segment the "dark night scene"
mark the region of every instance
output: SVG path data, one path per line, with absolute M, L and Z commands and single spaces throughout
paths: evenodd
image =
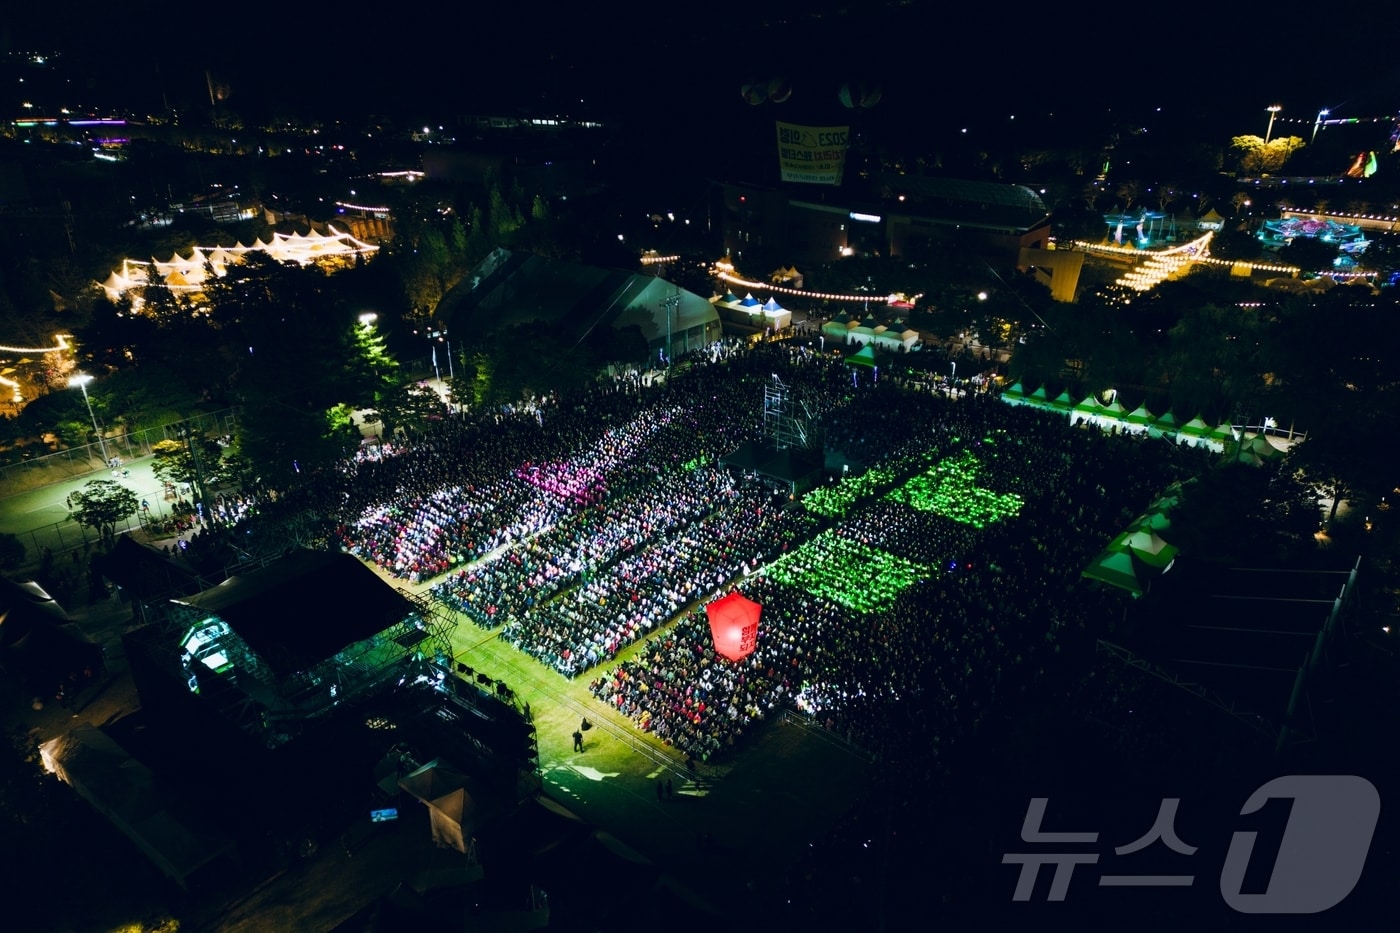
M 928 930 L 1329 932 L 1371 926 L 1390 909 L 1399 840 L 1394 740 L 1400 716 L 1400 329 L 1400 65 L 1305 10 L 958 9 L 907 0 L 764 0 L 732 9 L 690 3 L 310 9 L 24 7 L 0 25 L 0 834 L 9 857 L 3 927 L 26 933 L 297 933 Z

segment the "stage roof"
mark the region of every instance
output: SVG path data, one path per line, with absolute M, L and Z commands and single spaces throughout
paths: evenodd
M 649 343 L 666 337 L 668 322 L 662 301 L 675 295 L 681 297 L 668 326 L 677 335 L 696 326 L 718 325 L 718 314 L 707 299 L 652 276 L 547 258 L 523 252 L 498 249 L 488 256 L 464 282 L 445 295 L 436 312 L 439 319 L 449 323 L 454 332 L 484 334 L 517 325 L 548 326 L 580 337 L 599 324 L 616 327 L 639 326 Z
M 1304 665 L 1349 576 L 1344 565 L 1330 571 L 1295 571 L 1213 567 L 1183 559 L 1170 571 L 1155 580 L 1150 598 L 1135 603 L 1129 615 L 1137 631 L 1129 646 L 1161 666 L 1272 717 L 1280 717 L 1288 701 L 1299 668 Z
M 264 569 L 244 575 L 237 575 L 198 595 L 177 602 L 222 618 L 280 677 L 305 670 L 350 645 L 390 628 L 415 610 L 412 603 L 351 554 L 303 550 L 293 552 Z
M 197 592 L 200 585 L 197 574 L 154 548 L 135 541 L 129 536 L 121 535 L 110 551 L 95 558 L 94 563 L 103 575 L 136 598 L 149 599 Z

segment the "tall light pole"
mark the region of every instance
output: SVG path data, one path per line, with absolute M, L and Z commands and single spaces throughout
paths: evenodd
M 1326 107 L 1318 111 L 1317 117 L 1314 125 L 1310 143 L 1314 143 L 1319 129 L 1323 122 L 1324 118 L 1328 116 L 1330 112 Z
M 1269 119 L 1264 140 L 1267 145 L 1271 137 L 1272 130 L 1277 113 L 1281 111 L 1281 105 L 1274 104 L 1266 108 L 1269 115 Z
M 673 327 L 672 323 L 673 315 L 678 309 L 681 302 L 681 296 L 678 292 L 662 300 L 662 304 L 665 308 L 667 313 L 667 328 L 666 351 L 667 372 L 670 373 L 673 353 Z
M 105 440 L 96 420 L 86 388 L 86 386 L 94 377 L 87 374 L 76 374 L 69 379 L 68 383 L 69 387 L 77 386 L 81 390 L 94 430 L 97 435 L 105 464 L 110 464 L 111 460 L 105 445 Z

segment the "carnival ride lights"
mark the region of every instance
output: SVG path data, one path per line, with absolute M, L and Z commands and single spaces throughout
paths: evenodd
M 1131 256 L 1141 260 L 1141 264 L 1126 272 L 1113 284 L 1117 287 L 1145 293 L 1190 264 L 1208 255 L 1208 247 L 1214 233 L 1208 232 L 1196 239 L 1184 244 L 1164 250 L 1146 251 L 1133 247 L 1073 241 L 1074 246 L 1086 252 L 1119 256 Z
M 1167 213 L 1148 211 L 1133 213 L 1104 214 L 1105 224 L 1111 232 L 1110 236 L 1117 245 L 1123 245 L 1125 230 L 1130 230 L 1137 235 L 1128 237 L 1130 242 L 1134 242 L 1143 248 L 1154 242 L 1159 241 L 1165 234 L 1175 234 L 1175 221 Z
M 1269 245 L 1277 246 L 1286 244 L 1299 237 L 1315 239 L 1339 244 L 1339 248 L 1349 252 L 1363 250 L 1366 244 L 1362 230 L 1358 225 L 1347 224 L 1326 218 L 1293 216 L 1264 222 L 1257 235 L 1260 240 Z

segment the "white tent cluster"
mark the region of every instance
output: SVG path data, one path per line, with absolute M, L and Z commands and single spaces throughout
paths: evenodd
M 887 323 L 880 323 L 872 314 L 860 319 L 842 311 L 822 325 L 822 335 L 847 345 L 859 344 L 897 352 L 911 350 L 919 340 L 919 333 L 908 325 L 901 317 Z
M 742 299 L 731 293 L 711 299 L 717 309 L 727 309 L 747 318 L 746 322 L 751 326 L 765 330 L 781 331 L 791 325 L 792 313 L 781 306 L 771 296 L 767 302 L 759 302 L 750 292 Z
M 1067 415 L 1071 424 L 1092 424 L 1112 433 L 1145 434 L 1151 437 L 1164 437 L 1192 447 L 1204 446 L 1216 453 L 1224 452 L 1226 442 L 1234 438 L 1234 428 L 1228 423 L 1211 428 L 1199 415 L 1182 424 L 1171 411 L 1159 416 L 1154 415 L 1143 405 L 1130 412 L 1115 398 L 1106 404 L 1090 394 L 1076 403 L 1066 390 L 1051 400 L 1044 386 L 1028 394 L 1018 381 L 1002 393 L 1001 400 L 1014 405 L 1027 405 Z
M 291 262 L 300 264 L 345 262 L 359 255 L 368 255 L 378 250 L 377 246 L 359 240 L 328 225 L 325 233 L 312 229 L 306 234 L 274 234 L 269 242 L 258 238 L 251 246 L 240 243 L 227 247 L 194 247 L 188 258 L 175 254 L 167 261 L 123 259 L 121 270 L 114 270 L 100 286 L 112 301 L 120 300 L 129 290 L 160 284 L 176 293 L 193 294 L 201 290 L 209 275 L 224 276 L 229 265 L 241 263 L 248 253 L 261 252 L 280 262 Z

